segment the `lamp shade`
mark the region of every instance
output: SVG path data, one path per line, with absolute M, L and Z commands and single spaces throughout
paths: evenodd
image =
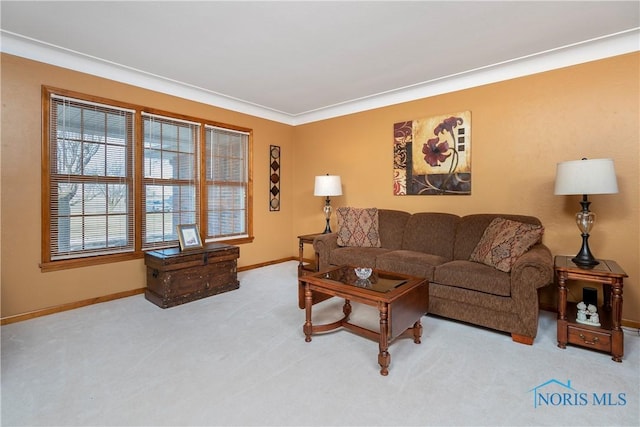
M 342 195 L 341 179 L 340 176 L 334 175 L 324 175 L 315 177 L 314 196 L 338 196 Z
M 618 189 L 613 159 L 584 159 L 558 163 L 556 173 L 555 188 L 554 195 L 578 195 L 611 194 L 618 193 Z

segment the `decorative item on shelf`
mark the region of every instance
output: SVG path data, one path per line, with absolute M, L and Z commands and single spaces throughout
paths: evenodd
M 598 301 L 597 290 L 596 288 L 590 287 L 584 287 L 582 291 L 583 295 L 582 301 L 584 301 L 587 305 L 591 304 L 595 306 L 597 306 Z
M 332 211 L 330 204 L 330 196 L 342 196 L 342 191 L 341 180 L 340 176 L 327 174 L 315 177 L 314 196 L 321 196 L 326 197 L 325 201 L 325 205 L 323 209 L 326 221 L 326 225 L 323 234 L 331 233 L 330 222 L 331 211 Z
M 596 306 L 592 304 L 587 305 L 583 301 L 577 304 L 577 315 L 576 322 L 587 325 L 596 326 L 601 326 L 599 321 L 599 317 Z
M 589 234 L 596 220 L 596 215 L 589 210 L 588 195 L 603 194 L 613 194 L 618 193 L 618 189 L 613 161 L 612 159 L 589 159 L 583 158 L 582 160 L 568 161 L 557 164 L 555 187 L 554 195 L 582 195 L 582 210 L 576 214 L 576 223 L 581 231 L 582 239 L 582 246 L 577 255 L 572 260 L 576 265 L 582 268 L 592 268 L 599 263 L 591 253 L 588 242 Z

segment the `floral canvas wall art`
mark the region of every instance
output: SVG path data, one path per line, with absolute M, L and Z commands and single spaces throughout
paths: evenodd
M 394 195 L 471 195 L 471 111 L 452 113 L 423 119 L 394 123 Z

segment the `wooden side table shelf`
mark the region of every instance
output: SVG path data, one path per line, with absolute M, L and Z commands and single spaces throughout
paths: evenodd
M 567 343 L 610 353 L 613 361 L 622 362 L 624 350 L 624 337 L 621 324 L 623 297 L 623 279 L 628 276 L 616 262 L 611 260 L 599 260 L 600 263 L 591 269 L 580 268 L 571 261 L 572 256 L 556 256 L 554 261 L 559 293 L 557 329 L 558 347 L 565 349 Z M 598 311 L 601 326 L 586 325 L 576 321 L 577 313 L 576 303 L 567 302 L 567 291 L 566 284 L 567 280 L 578 280 L 599 283 L 603 286 L 603 307 Z
M 298 277 L 308 274 L 311 274 L 317 272 L 319 267 L 319 255 L 315 252 L 315 258 L 313 262 L 309 262 L 304 260 L 304 245 L 308 244 L 312 245 L 315 237 L 323 233 L 316 233 L 314 234 L 302 235 L 298 236 L 299 242 L 299 256 L 298 273 Z

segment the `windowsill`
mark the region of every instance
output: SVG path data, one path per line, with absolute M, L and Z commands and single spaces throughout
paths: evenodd
M 143 259 L 145 250 L 141 252 L 132 252 L 120 254 L 106 255 L 77 258 L 64 260 L 43 262 L 39 264 L 41 272 L 59 271 L 62 270 L 86 267 L 97 265 L 127 261 L 138 259 Z M 208 240 L 205 242 L 211 242 L 222 243 L 232 245 L 252 243 L 254 239 L 252 235 L 238 238 L 219 240 Z M 153 248 L 148 249 L 153 251 Z

